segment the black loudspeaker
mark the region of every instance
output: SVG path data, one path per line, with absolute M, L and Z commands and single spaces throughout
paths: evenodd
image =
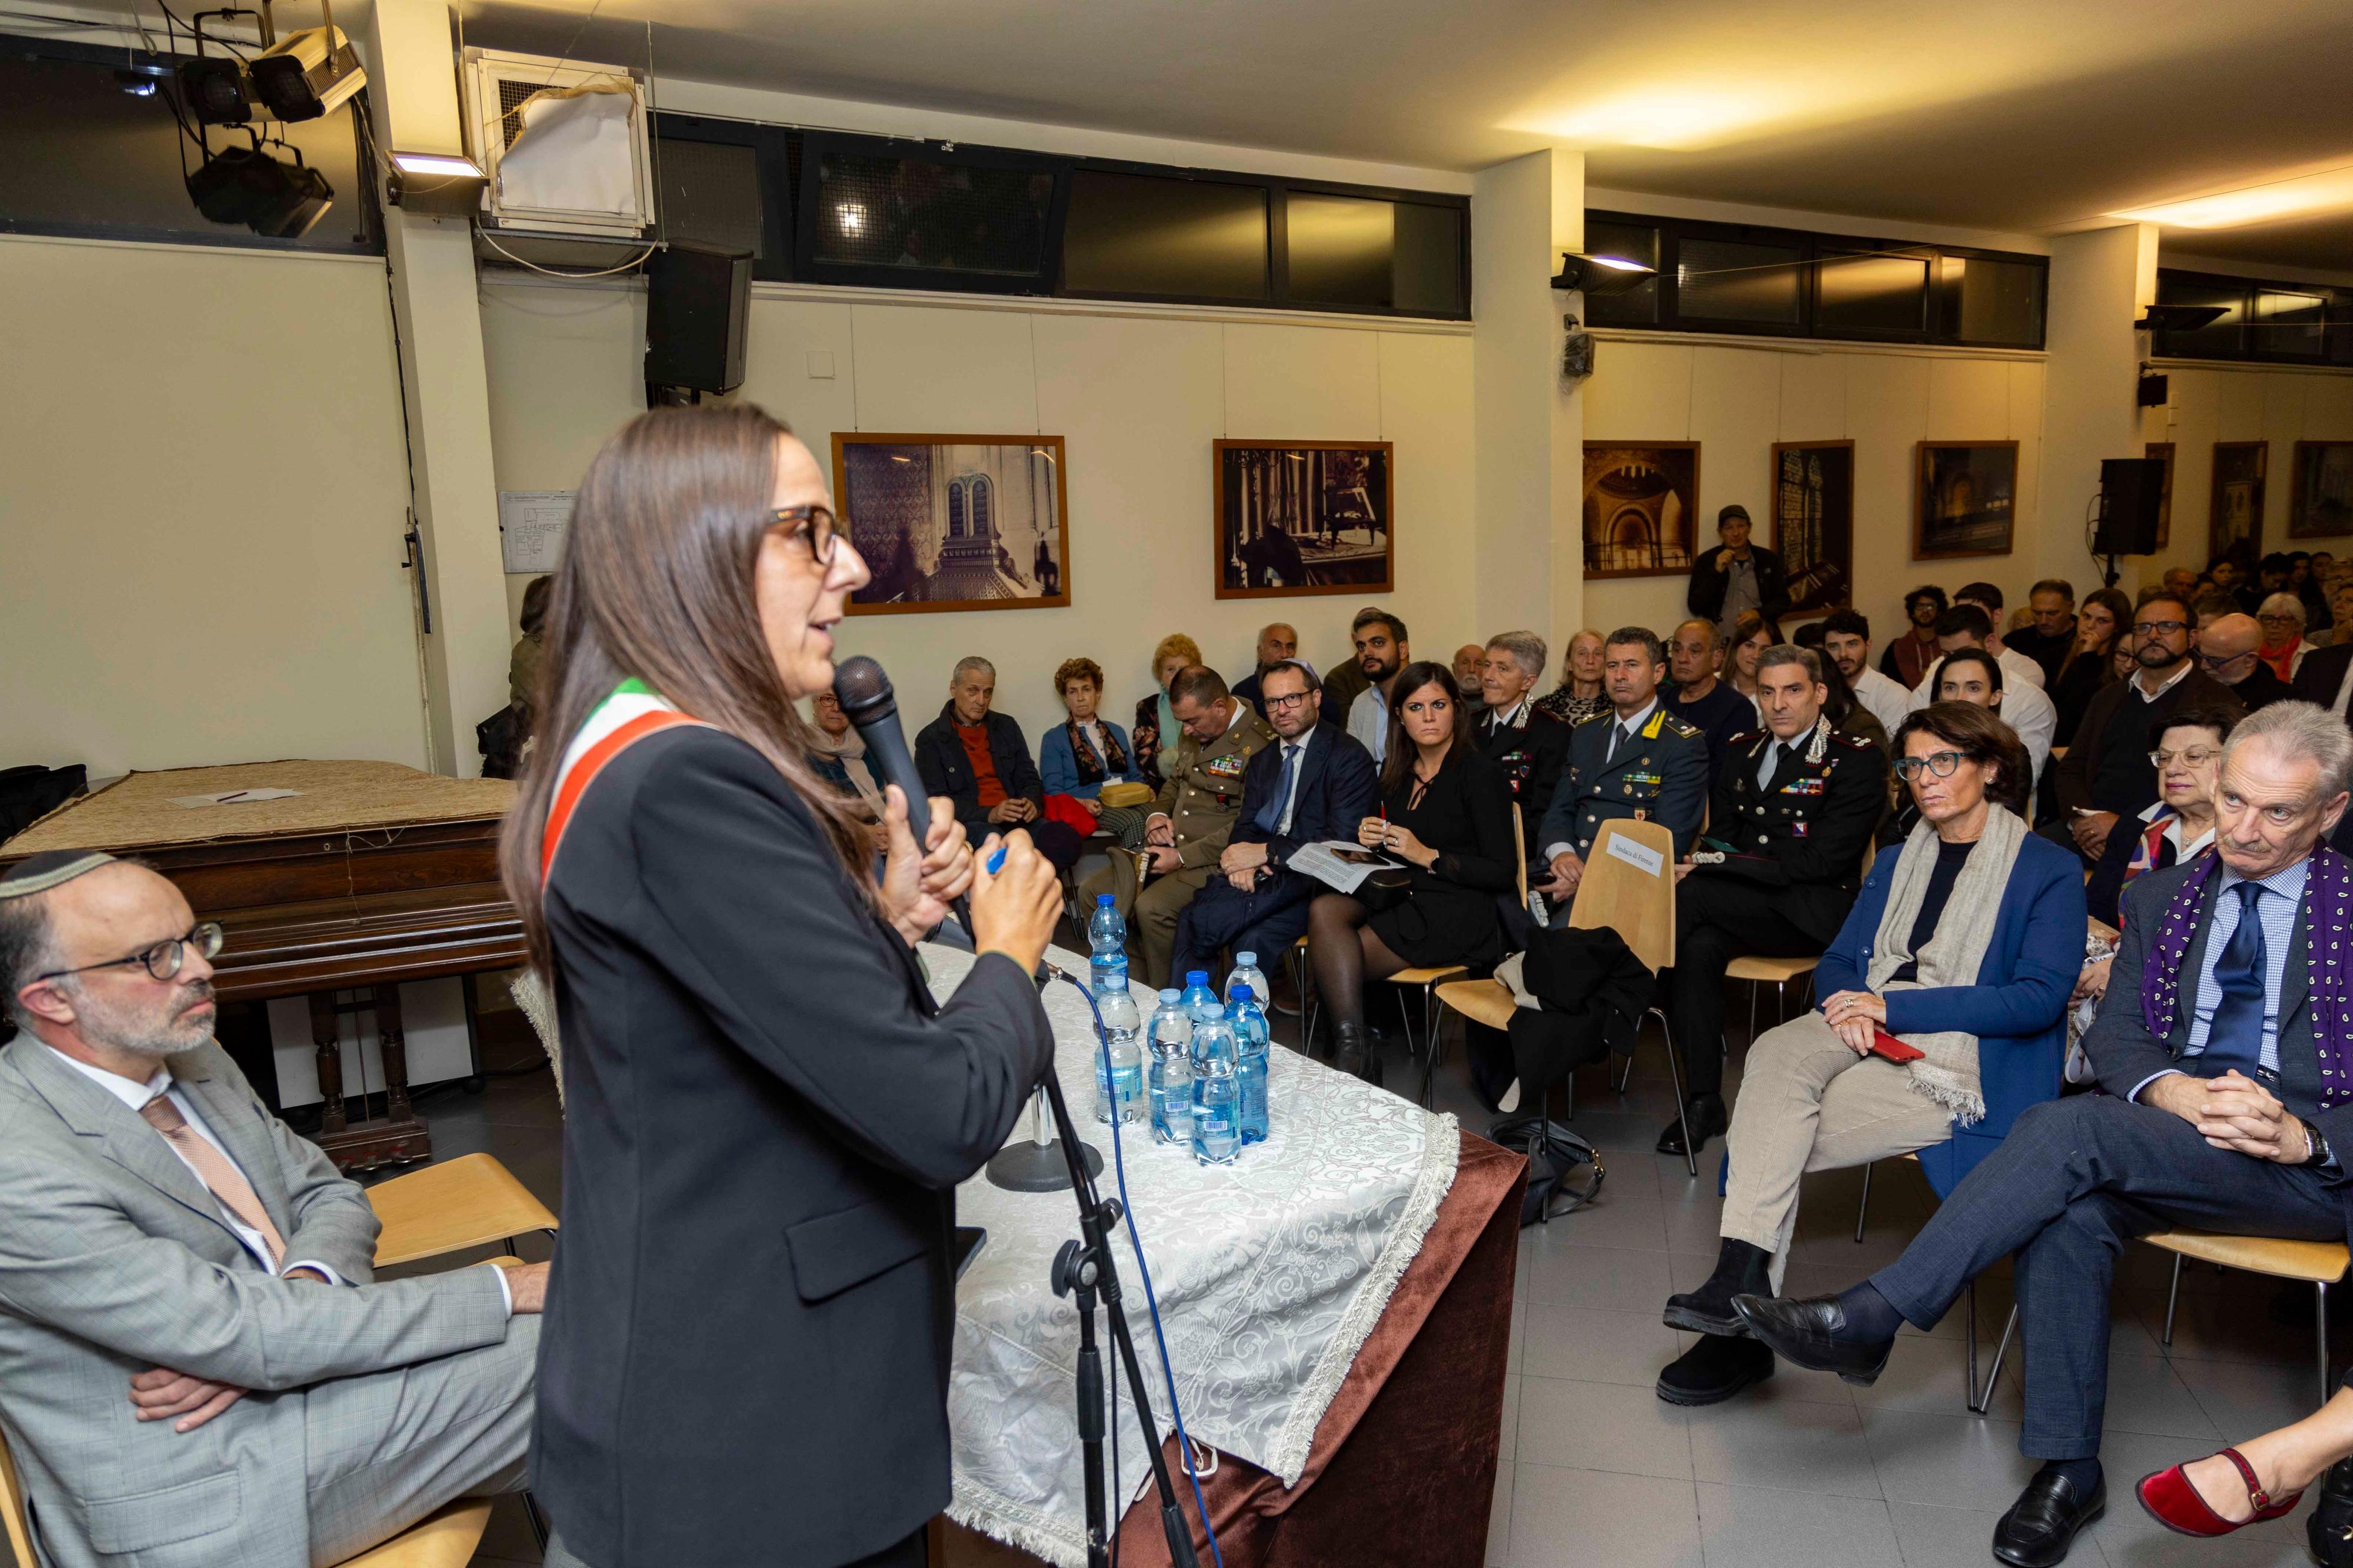
M 725 393 L 741 385 L 744 375 L 745 342 L 753 258 L 749 251 L 718 249 L 674 242 L 649 257 L 645 268 L 649 284 L 645 379 L 649 389 L 678 388 L 695 392 Z
M 2101 520 L 2094 539 L 2094 555 L 2143 555 L 2156 552 L 2166 464 L 2162 458 L 2105 458 L 2101 464 Z

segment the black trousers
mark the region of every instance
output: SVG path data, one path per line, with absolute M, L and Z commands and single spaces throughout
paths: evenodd
M 1933 1327 L 1974 1277 L 2006 1254 L 2015 1252 L 2025 1359 L 2025 1418 L 2020 1444 L 2022 1454 L 2037 1459 L 2086 1458 L 2098 1453 L 2104 1419 L 2111 1286 L 2115 1262 L 2127 1239 L 2174 1227 L 2294 1239 L 2338 1240 L 2347 1235 L 2345 1199 L 2311 1173 L 2211 1146 L 2187 1121 L 2168 1112 L 2100 1093 L 2045 1102 L 2023 1111 L 2002 1143 L 1959 1184 L 1896 1262 L 1873 1277 L 1872 1283 L 1909 1321 Z
M 847 1565 L 843 1568 L 923 1568 L 928 1560 L 926 1530 L 921 1529 L 896 1543 Z M 545 1559 L 548 1568 L 589 1568 L 585 1563 L 564 1547 L 560 1536 L 551 1534 Z
M 1740 955 L 1805 956 L 1821 952 L 1823 942 L 1796 929 L 1778 907 L 1780 892 L 1741 880 L 1698 871 L 1686 878 L 1677 891 L 1676 965 L 1660 973 L 1660 985 L 1672 1037 L 1682 1062 L 1686 1095 L 1720 1093 L 1725 1026 L 1724 983 L 1729 962 Z

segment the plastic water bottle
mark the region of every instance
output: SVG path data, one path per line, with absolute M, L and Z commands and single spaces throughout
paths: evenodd
M 1266 975 L 1257 965 L 1257 955 L 1251 952 L 1240 952 L 1235 955 L 1236 963 L 1226 982 L 1225 995 L 1229 1004 L 1236 999 L 1237 987 L 1247 986 L 1262 1016 L 1271 1005 L 1271 992 Z
M 1182 1005 L 1197 1027 L 1203 1022 L 1223 1016 L 1223 1007 L 1217 995 L 1209 987 L 1208 972 L 1200 970 L 1187 972 Z
M 1190 1045 L 1193 1025 L 1181 1005 L 1181 993 L 1174 988 L 1159 992 L 1159 1005 L 1149 1022 L 1148 1036 L 1151 1053 L 1149 1089 L 1153 1132 L 1156 1142 L 1189 1148 L 1192 1144 Z
M 1196 1160 L 1206 1166 L 1233 1163 L 1241 1145 L 1238 1123 L 1239 1090 L 1236 1076 L 1236 1044 L 1231 1027 L 1221 1016 L 1196 1024 L 1192 1046 L 1196 1060 L 1192 1108 Z
M 1126 928 L 1111 894 L 1100 894 L 1087 927 L 1092 954 L 1090 984 L 1098 996 L 1113 990 L 1124 994 L 1127 987 Z
M 1268 1086 L 1270 1032 L 1267 1020 L 1255 994 L 1243 985 L 1236 985 L 1235 999 L 1228 1007 L 1229 1018 L 1236 1038 L 1239 1133 L 1243 1143 L 1262 1142 L 1269 1134 Z
M 1094 1054 L 1097 1086 L 1096 1117 L 1099 1121 L 1132 1124 L 1141 1121 L 1145 1112 L 1144 1070 L 1140 1041 L 1141 1020 L 1132 995 L 1124 987 L 1099 997 L 1098 1006 L 1108 1044 L 1107 1052 L 1100 1047 Z

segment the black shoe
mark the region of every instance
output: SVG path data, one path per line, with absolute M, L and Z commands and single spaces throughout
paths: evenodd
M 1353 1074 L 1376 1086 L 1381 1082 L 1380 1061 L 1377 1047 L 1363 1025 L 1344 1023 L 1335 1026 L 1335 1043 L 1332 1065 L 1337 1070 Z
M 1657 1379 L 1656 1393 L 1661 1400 L 1682 1406 L 1703 1406 L 1722 1402 L 1774 1374 L 1776 1360 L 1769 1350 L 1754 1340 L 1704 1333 L 1693 1349 L 1665 1368 Z
M 1720 1095 L 1703 1094 L 1694 1097 L 1685 1106 L 1683 1118 L 1667 1122 L 1656 1144 L 1656 1152 L 1681 1157 L 1685 1153 L 1683 1129 L 1683 1121 L 1688 1120 L 1695 1150 L 1704 1149 L 1710 1139 L 1723 1135 L 1728 1130 L 1728 1113 Z
M 1883 1371 L 1894 1343 L 1894 1336 L 1869 1341 L 1838 1338 L 1846 1326 L 1846 1313 L 1835 1297 L 1792 1300 L 1743 1293 L 1732 1304 L 1752 1334 L 1781 1357 L 1806 1369 L 1834 1372 L 1852 1385 L 1870 1386 Z
M 2306 1522 L 2307 1543 L 2314 1560 L 2325 1568 L 2353 1568 L 2353 1459 L 2345 1459 L 2332 1466 L 2325 1474 L 2317 1489 L 2317 1501 Z
M 2047 1469 L 2031 1479 L 2014 1504 L 1999 1521 L 1990 1544 L 1994 1557 L 2017 1568 L 2052 1568 L 2064 1559 L 2077 1531 L 2104 1514 L 2105 1504 L 2105 1478 L 2094 1486 L 2088 1498 L 2080 1497 L 2073 1482 Z
M 1727 1237 L 1721 1242 L 1718 1260 L 1710 1278 L 1694 1291 L 1670 1296 L 1662 1317 L 1666 1326 L 1707 1335 L 1747 1338 L 1748 1327 L 1732 1307 L 1733 1297 L 1746 1293 L 1767 1298 L 1772 1294 L 1769 1279 L 1771 1255 L 1749 1243 Z

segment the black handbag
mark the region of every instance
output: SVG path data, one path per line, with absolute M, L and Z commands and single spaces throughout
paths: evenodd
M 1525 1152 L 1529 1166 L 1520 1220 L 1523 1228 L 1584 1207 L 1597 1196 L 1607 1175 L 1602 1161 L 1593 1145 L 1564 1125 L 1535 1114 L 1507 1117 L 1492 1124 L 1488 1135 L 1492 1142 Z M 1581 1180 L 1573 1180 L 1581 1169 L 1590 1173 Z
M 1404 902 L 1411 890 L 1412 874 L 1410 868 L 1400 867 L 1383 867 L 1369 873 L 1358 885 L 1353 895 L 1370 912 L 1381 912 Z

